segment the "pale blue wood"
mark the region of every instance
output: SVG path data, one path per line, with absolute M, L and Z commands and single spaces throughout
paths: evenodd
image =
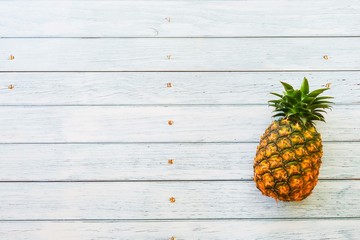
M 316 0 L 278 0 L 204 1 L 179 0 L 173 1 L 111 1 L 105 0 L 92 1 L 88 0 L 62 1 L 2 1 L 0 11 L 2 18 L 0 26 L 0 36 L 5 37 L 132 37 L 241 37 L 264 36 L 360 36 L 360 17 L 359 13 L 360 7 L 359 1 L 353 0 Z
M 77 220 L 86 219 L 90 220 L 113 219 L 124 220 L 154 219 L 158 220 L 165 219 L 171 220 L 178 219 L 188 220 L 195 219 L 279 219 L 297 219 L 322 218 L 329 219 L 360 218 L 360 203 L 357 198 L 360 190 L 360 181 L 348 180 L 321 180 L 315 188 L 311 196 L 301 202 L 277 202 L 273 199 L 260 194 L 253 181 L 173 181 L 107 182 L 50 182 L 4 183 L 0 184 L 0 191 L 2 198 L 0 208 L 7 211 L 0 211 L 0 219 L 5 220 Z M 173 197 L 175 200 L 174 204 L 169 199 Z
M 321 88 L 330 83 L 332 88 L 326 93 L 334 96 L 335 104 L 360 104 L 360 71 L 346 72 L 310 72 L 184 72 L 123 72 L 119 73 L 109 72 L 96 73 L 92 72 L 78 73 L 71 72 L 67 73 L 0 73 L 0 77 L 3 88 L 0 92 L 0 105 L 146 105 L 211 104 L 225 104 L 236 105 L 259 104 L 266 105 L 268 100 L 274 97 L 269 94 L 269 90 L 281 93 L 282 87 L 279 81 L 286 81 L 298 88 L 303 78 L 307 77 L 310 82 L 310 89 Z M 7 89 L 10 84 L 16 87 L 11 90 Z M 166 87 L 169 82 L 172 87 Z
M 0 39 L 3 58 L 0 59 L 0 71 L 196 71 L 310 71 L 347 71 L 360 70 L 360 37 L 354 38 L 163 38 L 159 39 L 153 38 L 98 38 L 94 39 L 68 38 L 13 38 Z M 14 60 L 7 60 L 10 55 L 15 56 Z M 328 59 L 323 59 L 326 54 Z
M 8 106 L 0 108 L 0 126 L 10 126 L 0 132 L 0 143 L 106 143 L 110 142 L 121 143 L 148 143 L 153 142 L 157 143 L 172 142 L 258 142 L 260 137 L 271 122 L 271 109 L 266 106 L 249 105 L 243 106 L 212 106 L 101 106 L 55 106 L 51 107 L 45 106 Z M 335 107 L 327 116 L 327 124 L 321 122 L 316 125 L 324 141 L 360 141 L 360 135 L 355 134 L 360 131 L 360 126 L 352 119 L 360 119 L 360 105 L 342 106 Z M 169 125 L 170 120 L 173 124 Z
M 253 160 L 257 143 L 172 143 L 153 144 L 134 143 L 124 144 L 0 144 L 0 160 L 1 170 L 0 181 L 92 181 L 101 180 L 112 181 L 183 180 L 251 180 L 253 176 Z M 360 142 L 325 142 L 321 170 L 320 179 L 357 179 L 360 174 Z M 173 159 L 173 164 L 168 163 L 169 159 Z
M 229 239 L 357 239 L 359 232 L 360 204 L 359 158 L 360 78 L 360 3 L 355 0 L 337 1 L 333 0 L 207 1 L 20 1 L 0 1 L 0 4 L 0 135 L 0 239 L 7 239 Z M 327 117 L 328 124 L 317 124 L 324 141 L 324 155 L 319 182 L 311 196 L 301 203 L 278 203 L 260 194 L 252 180 L 252 161 L 258 139 L 271 120 L 271 109 L 264 106 L 269 98 L 268 91 L 280 91 L 279 79 L 298 85 L 303 76 L 309 77 L 312 86 L 317 87 L 332 83 L 331 93 L 337 104 Z M 168 200 L 175 196 L 175 204 Z M 175 159 L 169 166 L 168 159 Z
M 31 240 L 35 239 L 48 240 L 49 238 L 57 240 L 101 239 L 116 240 L 121 239 L 132 240 L 136 239 L 145 240 L 150 239 L 163 240 L 172 238 L 177 240 L 196 239 L 216 239 L 220 240 L 227 239 L 293 239 L 302 240 L 335 239 L 339 240 L 348 239 L 357 239 L 360 233 L 358 226 L 360 221 L 351 219 L 337 220 L 260 220 L 218 220 L 196 221 L 86 221 L 81 221 L 55 222 L 51 221 L 39 222 L 2 222 L 0 226 L 0 235 L 6 238 L 17 240 Z

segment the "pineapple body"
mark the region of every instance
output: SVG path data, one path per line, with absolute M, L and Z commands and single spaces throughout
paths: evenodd
M 254 180 L 258 189 L 265 195 L 283 201 L 301 201 L 310 195 L 318 181 L 319 169 L 321 165 L 321 158 L 323 154 L 321 137 L 312 123 L 304 123 L 299 120 L 288 118 L 283 118 L 272 122 L 260 139 L 260 144 L 258 145 L 256 155 L 254 161 Z

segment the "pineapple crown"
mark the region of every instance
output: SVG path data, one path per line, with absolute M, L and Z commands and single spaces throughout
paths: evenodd
M 328 96 L 323 96 L 319 97 L 320 94 L 329 89 L 329 87 L 319 89 L 309 92 L 309 86 L 308 81 L 305 77 L 300 88 L 296 90 L 289 84 L 284 82 L 281 82 L 284 88 L 283 95 L 276 93 L 270 93 L 280 98 L 278 100 L 269 100 L 269 106 L 275 107 L 274 113 L 273 117 L 279 117 L 295 119 L 301 120 L 304 124 L 309 123 L 313 123 L 313 121 L 321 121 L 325 122 L 325 119 L 322 113 L 326 113 L 325 109 L 331 109 L 331 104 L 334 103 L 327 100 L 334 97 Z

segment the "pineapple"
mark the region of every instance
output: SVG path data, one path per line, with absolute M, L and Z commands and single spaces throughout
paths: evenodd
M 283 95 L 276 93 L 270 93 L 278 97 L 278 99 L 269 101 L 269 105 L 275 108 L 273 117 L 279 117 L 279 119 L 273 121 L 262 136 L 259 143 L 254 161 L 254 180 L 258 189 L 265 195 L 273 198 L 277 201 L 300 201 L 309 196 L 317 183 L 322 155 L 322 140 L 314 125 L 314 121 L 325 121 L 322 113 L 326 113 L 325 109 L 331 108 L 330 96 L 318 96 L 329 88 L 328 87 L 309 92 L 309 87 L 308 80 L 304 77 L 300 90 L 295 90 L 289 83 L 281 82 L 284 88 Z

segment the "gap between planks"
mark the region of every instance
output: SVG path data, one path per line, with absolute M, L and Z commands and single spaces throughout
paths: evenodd
M 324 218 L 320 217 L 293 218 L 174 218 L 144 219 L 141 218 L 137 219 L 127 219 L 105 218 L 101 219 L 101 218 L 97 219 L 97 218 L 92 219 L 88 218 L 84 219 L 7 219 L 9 220 L 4 219 L 0 219 L 0 222 L 4 223 L 9 222 L 23 222 L 27 223 L 36 222 L 100 222 L 107 223 L 116 222 L 153 222 L 170 222 L 174 221 L 185 222 L 198 221 L 202 222 L 211 221 L 257 221 L 261 220 L 268 221 L 280 221 L 284 220 L 288 221 L 309 220 L 322 220 L 326 221 L 337 220 L 360 220 L 360 217 L 353 217 L 328 217 Z
M 250 144 L 259 143 L 259 141 L 217 141 L 199 142 L 179 141 L 157 142 L 112 142 L 106 141 L 104 142 L 0 142 L 0 145 L 66 145 L 71 144 L 78 145 L 76 144 L 83 145 L 90 144 L 97 145 L 118 144 L 240 144 L 244 143 L 245 144 L 249 143 Z M 360 142 L 360 141 L 354 140 L 336 140 L 332 141 L 326 140 L 328 141 L 321 141 L 324 143 L 356 143 Z
M 225 70 L 204 70 L 198 69 L 196 70 L 98 70 L 94 71 L 84 70 L 56 70 L 48 70 L 50 71 L 44 70 L 37 71 L 19 70 L 14 71 L 8 70 L 0 70 L 0 74 L 3 73 L 163 73 L 161 72 L 168 73 L 166 72 L 173 73 L 202 73 L 233 73 L 231 72 L 238 73 L 267 73 L 265 72 L 274 73 L 280 73 L 285 72 L 283 73 L 302 72 L 360 72 L 360 69 L 300 69 L 294 70 L 296 69 L 282 70 Z
M 253 103 L 247 104 L 249 103 L 243 104 L 229 104 L 223 103 L 225 104 L 0 104 L 0 107 L 218 107 L 227 106 L 231 107 L 231 106 L 235 107 L 240 106 L 268 106 L 268 104 L 251 104 Z M 360 106 L 360 103 L 336 103 L 336 106 Z
M 60 36 L 55 37 L 49 36 L 1 36 L 0 39 L 261 39 L 265 38 L 267 39 L 290 38 L 359 38 L 360 35 L 328 35 L 310 36 L 312 35 L 294 36 L 287 35 L 281 36 L 271 36 L 266 35 L 262 36 L 207 36 L 197 36 L 163 37 L 155 37 L 150 36 L 146 37 L 146 36 L 142 37 L 130 36 L 126 37 L 126 36 L 120 37 L 122 36 L 109 36 L 107 37 L 85 36 L 72 37 Z
M 0 184 L 5 183 L 127 183 L 150 182 L 158 183 L 164 182 L 253 182 L 253 180 L 251 179 L 174 179 L 146 180 L 102 180 L 98 179 L 100 180 L 0 180 Z M 317 180 L 324 182 L 324 181 L 328 182 L 335 181 L 333 182 L 340 181 L 359 181 L 360 179 L 360 178 L 320 178 Z

